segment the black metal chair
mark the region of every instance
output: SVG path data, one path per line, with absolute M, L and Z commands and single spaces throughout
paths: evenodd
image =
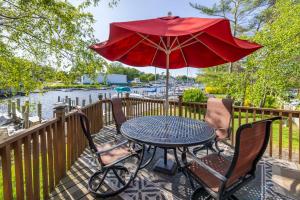
M 80 121 L 83 132 L 87 139 L 91 153 L 93 157 L 97 158 L 98 166 L 97 170 L 90 178 L 88 182 L 88 190 L 92 193 L 97 197 L 105 198 L 119 194 L 127 188 L 136 176 L 140 167 L 141 163 L 143 159 L 144 148 L 142 148 L 141 157 L 128 143 L 128 141 L 124 141 L 114 146 L 113 143 L 105 143 L 97 146 L 94 142 L 90 132 L 90 124 L 87 116 L 80 110 L 78 110 L 78 114 L 80 118 Z M 105 180 L 110 172 L 113 173 L 116 178 L 122 186 L 114 190 L 111 189 L 105 185 Z M 136 159 L 135 169 L 132 169 L 125 166 L 127 160 L 130 160 L 131 165 Z M 126 181 L 122 175 L 129 177 Z
M 275 117 L 269 119 L 263 120 L 248 124 L 244 124 L 238 128 L 236 136 L 236 143 L 233 157 L 231 161 L 221 155 L 216 153 L 210 154 L 201 158 L 196 157 L 194 154 L 187 152 L 187 154 L 191 156 L 192 160 L 190 163 L 186 161 L 186 174 L 193 178 L 189 180 L 196 180 L 201 186 L 200 188 L 196 189 L 190 199 L 196 199 L 195 197 L 201 193 L 207 192 L 212 197 L 218 200 L 225 199 L 237 199 L 233 194 L 239 189 L 255 178 L 256 165 L 263 155 L 267 147 L 270 136 L 271 123 L 275 120 L 282 119 L 279 117 Z M 193 188 L 194 186 L 193 181 L 191 181 Z
M 209 98 L 207 102 L 207 110 L 206 112 L 204 121 L 214 128 L 216 133 L 216 137 L 214 141 L 208 143 L 203 146 L 197 147 L 193 149 L 193 153 L 195 154 L 201 150 L 206 149 L 208 154 L 208 149 L 212 150 L 213 152 L 217 152 L 219 153 L 223 151 L 223 150 L 219 148 L 218 142 L 223 141 L 224 141 L 230 137 L 231 130 L 230 123 L 231 125 L 232 114 L 233 100 L 229 99 L 225 99 Z M 215 148 L 213 148 L 213 144 L 215 144 Z

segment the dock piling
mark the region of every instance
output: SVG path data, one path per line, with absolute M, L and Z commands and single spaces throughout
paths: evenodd
M 8 102 L 8 116 L 10 117 L 12 113 L 12 107 L 11 109 L 12 103 L 11 99 L 9 99 Z
M 42 105 L 40 101 L 37 105 L 38 117 L 40 124 L 42 120 Z

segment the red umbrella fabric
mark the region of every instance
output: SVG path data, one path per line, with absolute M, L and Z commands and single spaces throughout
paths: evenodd
M 90 48 L 109 60 L 114 61 L 118 61 L 133 66 L 155 66 L 161 68 L 175 69 L 185 67 L 191 67 L 202 68 L 214 66 L 229 62 L 234 62 L 246 56 L 261 47 L 260 45 L 236 38 L 232 37 L 229 20 L 220 18 L 188 18 L 172 17 L 166 17 L 136 21 L 111 23 L 110 28 L 110 35 L 108 41 L 93 45 Z M 169 64 L 167 58 L 169 54 Z
M 107 41 L 97 44 L 92 45 L 90 48 L 109 60 L 122 62 L 128 65 L 141 67 L 146 66 L 153 66 L 167 69 L 166 78 L 166 115 L 168 112 L 168 95 L 169 69 L 174 69 L 188 67 L 205 68 L 239 60 L 261 47 L 260 45 L 236 38 L 232 37 L 229 20 L 220 18 L 184 18 L 170 16 L 159 18 L 137 21 L 110 23 L 110 35 Z

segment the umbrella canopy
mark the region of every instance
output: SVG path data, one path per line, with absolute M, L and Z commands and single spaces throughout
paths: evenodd
M 166 55 L 169 51 L 170 56 L 169 63 L 169 69 L 175 69 L 185 67 L 192 67 L 203 68 L 236 61 L 242 58 L 260 48 L 260 45 L 236 38 L 232 37 L 229 20 L 217 18 L 191 18 L 169 17 L 160 18 L 136 21 L 111 23 L 110 28 L 110 35 L 107 41 L 97 44 L 91 46 L 91 48 L 104 57 L 112 61 L 118 61 L 133 66 L 154 66 L 162 68 L 167 68 L 167 63 Z
M 125 22 L 110 23 L 110 35 L 107 41 L 97 44 L 92 45 L 90 48 L 109 60 L 122 62 L 128 65 L 141 67 L 146 66 L 153 66 L 167 69 L 166 87 L 168 85 L 169 69 L 175 69 L 187 67 L 205 68 L 239 60 L 261 47 L 260 45 L 236 38 L 232 36 L 229 22 L 227 19 L 217 18 L 182 18 L 173 16 L 144 20 Z M 167 88 L 166 99 L 168 99 L 168 90 Z

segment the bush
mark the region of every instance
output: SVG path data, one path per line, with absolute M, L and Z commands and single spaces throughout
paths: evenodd
M 245 99 L 243 105 L 247 107 L 250 107 L 251 105 L 251 101 L 249 99 Z
M 223 89 L 219 87 L 216 87 L 209 86 L 205 87 L 205 92 L 209 94 L 223 94 L 224 93 L 224 89 Z
M 183 94 L 183 101 L 186 102 L 203 102 L 207 101 L 207 97 L 205 95 L 201 90 L 202 89 L 195 88 L 192 88 L 185 90 Z

